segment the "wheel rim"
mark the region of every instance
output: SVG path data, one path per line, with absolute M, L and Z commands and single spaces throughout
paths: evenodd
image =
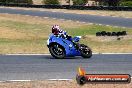
M 90 54 L 90 49 L 86 47 L 81 47 L 81 51 L 85 54 L 87 55 Z
M 83 52 L 85 54 L 89 54 L 90 52 L 90 50 L 88 49 L 84 49 Z
M 63 50 L 60 46 L 56 44 L 57 45 L 54 45 L 52 49 L 55 55 L 63 55 Z

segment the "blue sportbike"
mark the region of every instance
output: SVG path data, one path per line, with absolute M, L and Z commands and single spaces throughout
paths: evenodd
M 49 49 L 49 51 L 54 58 L 58 58 L 58 59 L 74 56 L 82 56 L 84 58 L 90 58 L 92 55 L 92 50 L 87 46 L 83 44 L 79 44 L 79 40 L 81 39 L 81 36 L 77 36 L 71 39 L 67 39 L 70 37 L 65 37 L 61 35 L 58 35 L 50 34 L 49 39 L 47 41 L 47 45 Z

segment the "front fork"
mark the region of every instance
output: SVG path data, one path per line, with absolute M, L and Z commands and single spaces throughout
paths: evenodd
M 73 42 L 74 47 L 78 50 L 79 50 L 80 44 L 75 42 Z

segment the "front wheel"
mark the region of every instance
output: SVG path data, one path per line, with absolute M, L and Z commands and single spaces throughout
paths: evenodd
M 83 44 L 80 44 L 80 47 L 79 47 L 81 55 L 83 58 L 88 58 L 92 57 L 92 50 L 87 46 Z
M 49 50 L 52 56 L 55 58 L 61 59 L 65 57 L 65 52 L 64 48 L 60 45 L 56 43 L 54 44 L 53 44 L 49 46 Z

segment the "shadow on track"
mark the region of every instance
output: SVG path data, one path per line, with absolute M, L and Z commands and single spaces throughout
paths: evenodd
M 83 58 L 80 56 L 77 56 L 73 57 L 67 57 L 62 59 L 92 59 L 90 58 Z M 44 59 L 57 59 L 55 58 L 50 55 L 45 55 L 41 57 Z M 59 59 L 57 60 L 62 60 L 60 59 Z

